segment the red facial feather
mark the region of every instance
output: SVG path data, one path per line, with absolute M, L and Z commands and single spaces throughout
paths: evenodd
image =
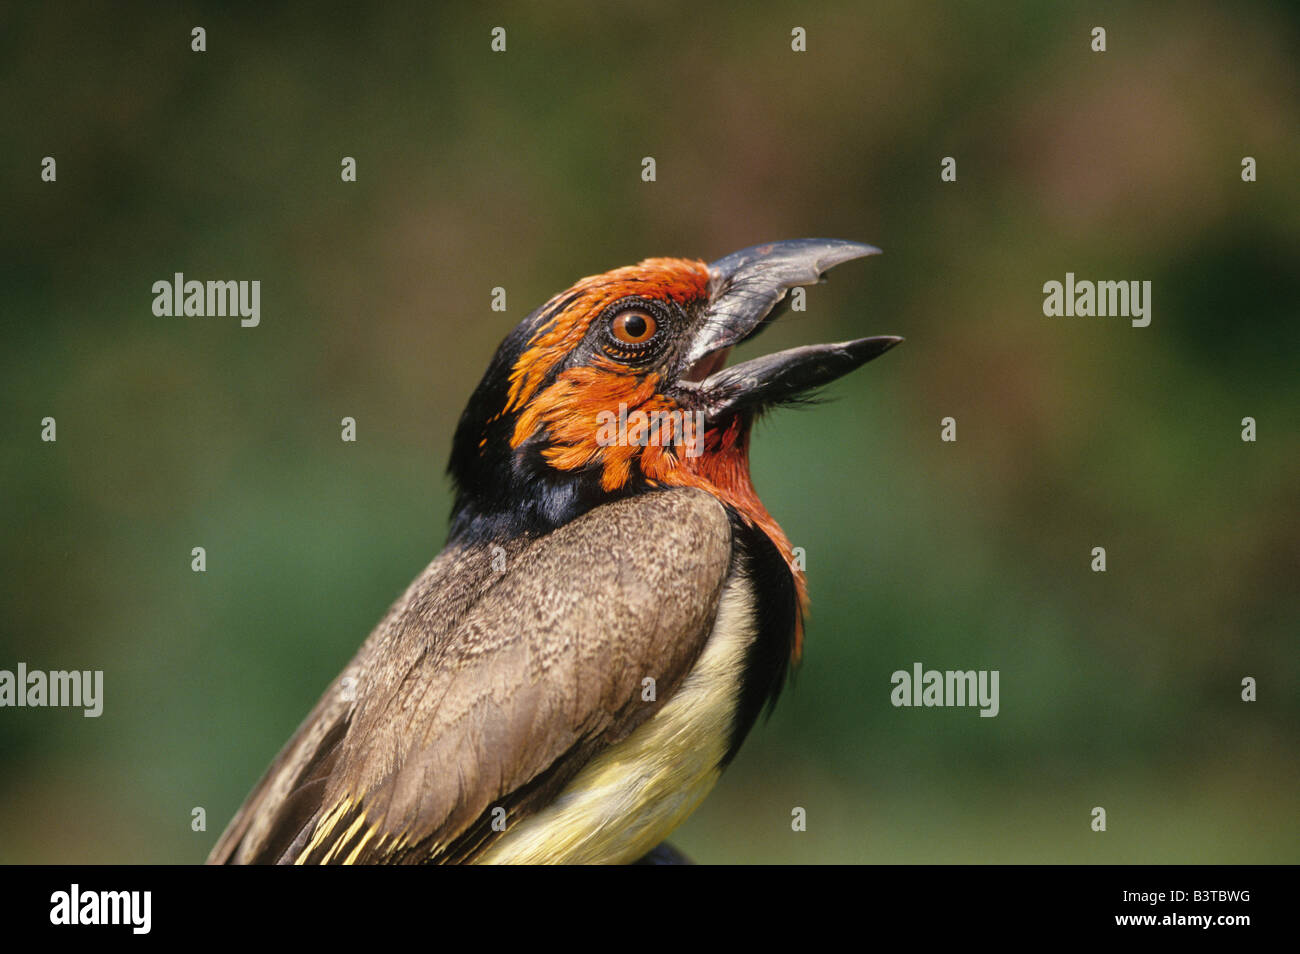
M 623 297 L 634 295 L 684 304 L 706 298 L 709 276 L 707 266 L 701 261 L 666 258 L 656 258 L 583 279 L 547 303 L 547 309 L 572 296 L 573 301 L 535 335 L 513 369 L 511 375 L 511 387 L 505 410 L 509 412 L 528 403 L 550 370 L 582 341 L 590 324 L 606 305 Z

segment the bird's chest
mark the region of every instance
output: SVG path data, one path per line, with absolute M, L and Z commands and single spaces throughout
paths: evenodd
M 743 571 L 734 568 L 724 585 L 713 629 L 694 667 L 659 712 L 627 737 L 589 762 L 547 807 L 506 830 L 479 859 L 481 863 L 626 863 L 638 859 L 664 839 L 691 814 L 715 784 L 728 753 L 748 653 L 758 633 L 753 583 Z

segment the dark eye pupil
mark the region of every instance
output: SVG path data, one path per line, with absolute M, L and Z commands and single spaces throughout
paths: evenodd
M 634 314 L 627 317 L 624 322 L 624 330 L 631 338 L 639 338 L 645 335 L 647 328 L 646 322 L 644 317 L 638 314 Z

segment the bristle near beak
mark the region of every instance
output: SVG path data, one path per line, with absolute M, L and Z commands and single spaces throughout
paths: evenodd
M 704 356 L 694 363 L 682 377 L 681 381 L 691 383 L 699 383 L 724 368 L 731 351 L 731 347 L 726 347 Z

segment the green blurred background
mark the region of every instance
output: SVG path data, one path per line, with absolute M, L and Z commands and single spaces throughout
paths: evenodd
M 88 720 L 77 710 L 0 709 L 0 862 L 198 862 L 285 739 L 385 610 L 442 545 L 450 499 L 443 470 L 457 416 L 501 337 L 532 308 L 579 277 L 658 254 L 710 258 L 769 239 L 830 235 L 878 243 L 885 255 L 844 266 L 741 357 L 803 343 L 896 332 L 907 344 L 829 389 L 830 403 L 765 419 L 754 440 L 753 475 L 768 507 L 807 554 L 813 604 L 803 669 L 676 844 L 700 861 L 1293 862 L 1300 860 L 1298 630 L 1300 268 L 1300 24 L 1292 8 L 1256 5 L 860 4 L 519 4 L 459 9 L 179 5 L 147 14 L 114 5 L 5 7 L 0 31 L 2 215 L 0 667 L 104 669 L 105 714 Z M 934 669 L 999 669 L 1002 713 L 891 707 L 889 674 L 919 661 Z M 1152 280 L 1153 323 L 1043 317 L 1041 286 L 1070 270 L 1080 278 Z M 178 270 L 197 279 L 260 279 L 262 322 L 153 316 L 151 284 Z M 1108 573 L 1089 571 L 1091 547 L 1107 547 Z M 958 419 L 958 442 L 939 442 L 940 418 Z M 357 157 L 358 182 L 340 182 L 341 157 Z M 508 289 L 508 314 L 489 310 L 492 287 Z M 358 443 L 339 440 L 342 416 L 358 419 Z M 958 182 L 940 182 L 941 157 L 957 158 Z M 208 572 L 190 572 L 191 547 L 207 548 Z M 207 28 L 207 53 L 190 52 L 192 26 Z M 44 416 L 58 419 L 57 444 L 39 441 Z M 1259 702 L 1239 700 L 1246 675 L 1259 679 Z M 1242 417 L 1258 419 L 1258 442 L 1241 442 Z M 1092 807 L 1107 808 L 1108 832 L 1090 831 Z M 507 53 L 488 50 L 496 25 L 507 27 Z M 1258 159 L 1259 182 L 1240 180 L 1245 155 Z M 1106 27 L 1108 52 L 1092 53 L 1089 32 Z M 790 51 L 792 27 L 807 29 L 807 53 Z M 57 183 L 38 178 L 45 155 L 57 158 Z M 207 832 L 191 832 L 192 807 L 207 809 Z M 792 807 L 807 809 L 807 832 L 791 832 Z M 645 155 L 657 158 L 657 182 L 640 181 Z

